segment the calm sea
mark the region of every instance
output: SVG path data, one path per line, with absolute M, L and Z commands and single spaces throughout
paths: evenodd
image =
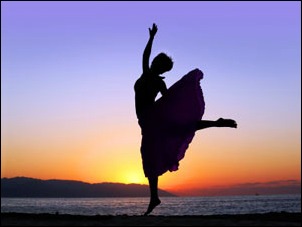
M 260 195 L 258 196 L 224 196 L 218 197 L 161 197 L 162 204 L 155 209 L 152 213 L 154 215 L 202 215 L 225 214 L 247 214 L 252 213 L 283 212 L 301 212 L 301 195 L 272 195 L 268 196 Z M 1 212 L 47 213 L 73 214 L 88 215 L 140 215 L 144 213 L 148 205 L 149 198 L 141 197 L 143 198 L 1 198 Z

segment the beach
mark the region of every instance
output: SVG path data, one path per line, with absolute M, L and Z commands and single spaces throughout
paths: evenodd
M 301 213 L 292 213 L 282 212 L 280 213 L 250 214 L 228 215 L 196 215 L 174 216 L 154 216 L 152 215 L 148 216 L 108 215 L 98 215 L 92 216 L 61 214 L 48 214 L 12 213 L 1 213 L 1 226 L 301 226 Z

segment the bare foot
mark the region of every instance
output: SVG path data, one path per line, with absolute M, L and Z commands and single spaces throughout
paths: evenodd
M 217 127 L 226 127 L 237 128 L 237 124 L 236 121 L 235 121 L 231 119 L 226 119 L 220 118 L 216 121 L 217 123 Z
M 151 213 L 155 207 L 159 205 L 161 202 L 158 198 L 155 200 L 151 200 L 149 204 L 148 208 L 144 215 L 145 216 Z

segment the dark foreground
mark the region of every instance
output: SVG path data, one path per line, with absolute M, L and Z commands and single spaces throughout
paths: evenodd
M 301 226 L 301 213 L 287 213 L 284 212 L 280 213 L 253 214 L 235 215 L 228 215 L 184 216 L 131 216 L 123 215 L 117 216 L 103 215 L 90 216 L 59 214 L 35 214 L 13 213 L 1 213 L 1 226 Z

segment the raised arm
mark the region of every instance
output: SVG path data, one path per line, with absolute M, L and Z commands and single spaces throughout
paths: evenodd
M 151 52 L 153 41 L 155 35 L 157 31 L 157 27 L 156 24 L 153 23 L 153 25 L 151 29 L 149 27 L 149 32 L 150 36 L 146 46 L 144 50 L 143 57 L 143 72 L 145 72 L 149 71 L 149 60 Z

